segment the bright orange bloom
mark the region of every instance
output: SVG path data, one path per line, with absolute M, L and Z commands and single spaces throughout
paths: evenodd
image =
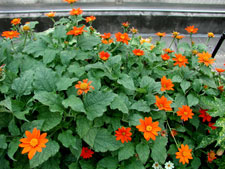
M 70 11 L 70 15 L 81 15 L 83 12 L 80 8 L 74 9 L 74 8 Z
M 175 90 L 173 88 L 174 84 L 173 84 L 171 79 L 167 79 L 166 76 L 163 76 L 161 79 L 161 91 L 170 90 Z
M 75 85 L 75 88 L 78 89 L 77 94 L 80 95 L 84 93 L 87 93 L 90 89 L 90 88 L 94 90 L 94 87 L 90 85 L 92 82 L 93 81 L 89 81 L 88 83 L 88 79 L 84 79 L 83 82 L 79 81 L 78 80 L 78 84 Z
M 216 88 L 222 92 L 224 91 L 224 86 L 219 86 Z
M 185 121 L 187 121 L 189 118 L 192 119 L 192 116 L 195 114 L 192 113 L 192 109 L 190 109 L 190 107 L 186 105 L 183 105 L 181 109 L 180 106 L 178 109 L 180 110 L 176 112 L 178 116 L 181 116 L 181 119 Z
M 206 53 L 204 52 L 202 53 L 198 53 L 197 56 L 198 54 L 198 58 L 199 62 L 198 60 L 199 63 L 203 63 L 207 66 L 209 66 L 209 64 L 215 63 L 213 62 L 217 59 L 211 59 L 211 53 L 210 55 L 207 51 Z
M 115 34 L 116 38 L 116 39 L 118 42 L 122 42 L 128 45 L 128 42 L 130 39 L 127 33 L 122 34 L 122 33 L 119 32 Z
M 48 139 L 46 139 L 47 133 L 40 134 L 40 130 L 37 130 L 37 128 L 34 128 L 32 132 L 32 133 L 29 131 L 25 131 L 25 134 L 27 138 L 24 138 L 20 139 L 21 144 L 18 146 L 23 148 L 22 154 L 28 153 L 28 158 L 31 160 L 36 153 L 38 150 L 38 152 L 42 152 L 42 148 L 44 148 L 47 146 L 45 145 L 48 141 Z
M 64 1 L 69 3 L 70 4 L 77 2 L 77 0 L 64 0 Z
M 138 30 L 133 27 L 129 30 L 134 34 L 137 34 L 138 32 Z
M 171 134 L 174 138 L 177 134 L 177 131 L 173 129 L 171 130 Z
M 85 18 L 86 22 L 86 23 L 91 22 L 92 22 L 97 19 L 96 18 L 95 16 L 89 16 L 91 17 L 87 17 Z
M 165 32 L 161 33 L 162 32 L 159 32 L 155 33 L 155 34 L 160 37 L 165 37 L 166 35 L 166 33 Z
M 99 53 L 99 57 L 103 60 L 105 61 L 108 60 L 108 59 L 110 56 L 111 55 L 107 52 L 102 51 Z
M 127 26 L 128 28 L 130 24 L 129 23 L 129 22 L 124 22 L 123 21 L 122 26 L 127 28 Z
M 111 33 L 103 33 L 105 34 L 101 35 L 100 36 L 105 39 L 109 39 L 111 37 Z
M 104 44 L 108 44 L 113 43 L 113 39 L 102 39 L 102 43 Z
M 223 73 L 225 70 L 225 69 L 219 68 L 215 68 L 218 73 Z
M 141 119 L 139 120 L 141 124 L 135 127 L 139 130 L 139 131 L 144 133 L 144 137 L 147 141 L 151 140 L 149 139 L 156 140 L 156 137 L 154 136 L 158 136 L 158 133 L 156 133 L 162 130 L 160 129 L 162 128 L 158 127 L 159 123 L 158 121 L 154 122 L 153 122 L 151 117 L 145 117 L 145 119 L 143 120 Z
M 130 132 L 131 128 L 130 127 L 126 128 L 125 127 L 121 127 L 120 129 L 119 127 L 117 131 L 114 132 L 116 132 L 115 137 L 116 135 L 116 140 L 121 140 L 121 141 L 123 144 L 126 140 L 126 142 L 131 141 L 132 138 L 130 136 L 133 134 Z
M 193 34 L 197 33 L 198 29 L 199 28 L 194 28 L 193 24 L 192 26 L 187 26 L 185 29 L 188 33 Z
M 170 59 L 170 56 L 166 53 L 164 54 L 162 54 L 161 57 L 164 61 L 165 59 L 165 61 Z
M 20 33 L 16 31 L 4 31 L 1 35 L 1 36 L 12 39 L 15 38 L 19 37 Z
M 84 32 L 88 32 L 85 30 L 83 30 L 85 26 L 84 24 L 83 26 L 79 28 L 75 26 L 74 26 L 72 31 L 71 29 L 68 33 L 67 31 L 67 35 L 74 35 L 75 36 L 80 35 Z
M 105 44 L 109 44 L 113 42 L 113 39 L 109 38 L 111 37 L 111 33 L 104 33 L 103 35 L 99 35 L 102 37 L 102 43 Z
M 141 44 L 146 43 L 150 43 L 151 41 L 151 39 L 150 38 L 146 38 L 146 39 L 141 38 L 140 42 Z
M 214 33 L 210 32 L 208 34 L 209 39 L 210 38 L 214 38 Z
M 20 18 L 16 18 L 12 20 L 11 23 L 13 25 L 17 25 L 21 23 L 21 19 Z
M 170 53 L 175 52 L 169 48 L 167 48 L 162 50 L 166 52 L 166 53 Z
M 207 121 L 210 122 L 212 118 L 206 111 L 208 111 L 208 109 L 200 109 L 199 111 L 200 115 L 198 117 L 204 118 L 202 120 L 203 122 Z
M 173 32 L 172 35 L 173 33 L 172 37 L 175 38 L 181 33 L 178 32 Z
M 172 109 L 170 105 L 170 104 L 173 102 L 169 100 L 169 102 L 165 96 L 162 96 L 160 99 L 158 96 L 154 96 L 156 97 L 156 101 L 155 105 L 157 106 L 159 110 L 172 111 Z
M 180 67 L 184 66 L 185 68 L 187 63 L 188 65 L 188 59 L 186 59 L 186 57 L 181 54 L 175 54 L 176 58 L 172 58 L 172 60 L 176 61 L 174 64 L 174 66 L 178 65 Z
M 81 155 L 80 156 L 84 159 L 86 159 L 91 158 L 94 153 L 94 152 L 87 147 L 82 147 Z
M 144 55 L 144 51 L 139 49 L 135 49 L 132 51 L 136 56 L 140 56 Z
M 214 151 L 213 150 L 209 150 L 211 151 L 207 154 L 208 156 L 208 162 L 210 163 L 214 160 L 216 159 L 216 155 Z
M 193 159 L 191 152 L 192 150 L 191 148 L 190 150 L 188 145 L 185 145 L 181 144 L 181 148 L 178 148 L 179 152 L 176 152 L 176 159 L 179 159 L 179 163 L 180 163 L 182 162 L 183 166 L 186 162 L 187 164 L 189 163 L 189 159 Z
M 178 40 L 180 40 L 184 38 L 186 36 L 181 35 L 177 35 L 175 38 Z
M 151 45 L 150 48 L 150 50 L 153 50 L 155 47 L 155 45 Z
M 50 13 L 46 13 L 45 15 L 50 18 L 55 17 L 55 13 L 57 12 L 48 12 Z
M 208 125 L 212 130 L 214 130 L 218 127 L 214 126 L 216 124 L 214 123 L 209 122 Z

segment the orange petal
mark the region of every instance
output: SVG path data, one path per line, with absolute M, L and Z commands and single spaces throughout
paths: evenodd
M 28 152 L 28 156 L 29 160 L 31 160 L 35 154 L 36 152 L 36 150 L 35 149 L 31 149 L 29 153 Z
M 25 147 L 21 153 L 24 154 L 30 151 L 32 147 L 30 146 L 26 147 Z

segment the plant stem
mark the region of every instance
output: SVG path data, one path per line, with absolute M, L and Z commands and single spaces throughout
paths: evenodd
M 119 47 L 120 43 L 117 43 L 115 47 L 110 51 L 112 53 L 113 52 Z
M 11 45 L 14 53 L 16 51 L 12 40 L 11 39 Z
M 170 135 L 172 136 L 177 147 L 178 150 L 179 147 L 175 138 L 172 134 Z M 170 126 L 168 120 L 167 121 L 167 125 L 170 131 L 170 133 L 172 133 L 171 127 Z
M 23 48 L 25 48 L 27 38 L 28 34 L 26 31 L 25 35 L 26 33 L 24 41 Z
M 192 32 L 190 35 L 191 45 L 191 47 L 193 47 L 192 40 Z
M 169 44 L 169 49 L 171 47 L 174 42 L 175 38 L 173 38 L 173 41 L 172 39 L 170 46 Z

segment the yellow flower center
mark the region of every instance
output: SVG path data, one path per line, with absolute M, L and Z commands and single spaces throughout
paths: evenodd
M 203 61 L 207 61 L 205 62 L 209 61 L 209 58 L 204 56 L 203 59 Z
M 187 155 L 188 157 L 189 153 L 184 151 L 182 154 L 182 155 L 186 157 Z
M 127 134 L 124 132 L 122 132 L 122 135 L 125 136 Z
M 152 126 L 148 125 L 147 127 L 146 125 L 146 130 L 149 131 L 153 130 L 152 129 Z
M 33 147 L 35 147 L 38 143 L 38 139 L 34 138 L 30 141 L 30 145 Z
M 120 38 L 122 39 L 125 39 L 125 36 L 123 35 L 122 34 Z
M 88 88 L 88 84 L 86 83 L 81 83 L 80 85 L 80 89 L 85 90 Z
M 183 58 L 178 58 L 179 63 L 180 62 L 183 62 Z
M 9 32 L 9 35 L 13 35 L 14 33 L 13 32 Z
M 184 112 L 184 115 L 188 115 L 188 112 Z

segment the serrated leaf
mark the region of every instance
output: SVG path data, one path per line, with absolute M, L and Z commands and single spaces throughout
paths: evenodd
M 91 128 L 86 134 L 83 138 L 83 139 L 86 143 L 92 147 L 94 146 L 96 137 L 98 132 L 98 129 L 96 128 Z
M 85 72 L 85 68 L 84 67 L 80 67 L 80 65 L 76 62 L 74 63 L 68 67 L 68 71 L 71 73 L 73 73 L 77 76 L 75 77 L 79 77 L 82 76 Z
M 183 79 L 182 78 L 180 75 L 174 75 L 172 78 L 172 82 L 175 82 L 173 83 L 178 82 L 178 83 L 182 82 Z
M 84 35 L 80 36 L 80 38 L 77 44 L 81 49 L 86 50 L 93 50 L 93 47 L 100 43 L 101 41 L 100 42 L 100 37 L 99 37 L 92 35 L 82 34 Z
M 67 131 L 64 131 L 58 135 L 58 140 L 60 140 L 64 147 L 65 146 L 67 148 L 69 148 L 71 145 L 74 149 L 78 149 L 76 147 L 76 139 L 72 134 L 74 133 L 70 130 L 65 130 Z
M 155 81 L 154 79 L 148 76 L 143 76 L 140 82 L 140 87 L 143 88 L 148 88 L 153 85 L 154 85 Z
M 200 69 L 202 73 L 210 77 L 214 76 L 213 75 L 210 67 L 208 67 L 204 65 L 200 66 Z
M 188 106 L 192 107 L 190 106 L 194 106 L 198 104 L 199 103 L 199 99 L 195 96 L 192 94 L 190 94 L 187 96 Z
M 97 169 L 103 168 L 110 169 L 117 169 L 118 164 L 118 160 L 114 157 L 106 157 L 102 159 L 98 162 L 97 167 Z
M 125 101 L 121 98 L 119 97 L 121 96 L 117 96 L 110 105 L 110 108 L 113 109 L 117 109 L 121 111 L 122 112 L 127 114 L 128 113 L 128 109 L 125 103 L 123 102 Z
M 59 146 L 57 142 L 51 140 L 47 143 L 46 144 L 46 148 L 43 148 L 41 153 L 37 152 L 33 158 L 29 161 L 30 163 L 30 167 L 32 168 L 36 167 L 40 165 L 46 161 L 51 157 L 55 155 L 59 150 Z
M 131 162 L 132 163 L 130 163 L 124 167 L 126 168 L 124 169 L 145 169 L 145 168 L 141 162 L 141 161 L 133 159 Z
M 66 90 L 71 86 L 72 86 L 73 82 L 77 81 L 78 79 L 77 78 L 73 78 L 61 77 L 57 83 L 56 84 L 58 92 L 59 91 Z
M 181 105 L 187 105 L 187 100 L 185 96 L 183 94 L 179 93 L 178 93 L 175 98 L 175 103 L 174 103 L 176 108 L 181 107 L 183 106 Z
M 193 82 L 192 87 L 195 91 L 199 93 L 201 91 L 202 87 L 202 83 L 200 79 L 195 79 Z
M 68 65 L 73 58 L 75 58 L 76 54 L 73 50 L 63 50 L 65 51 L 61 51 L 60 56 L 61 61 L 63 65 Z
M 143 100 L 140 100 L 138 101 L 133 104 L 132 105 L 130 108 L 131 109 L 138 110 L 136 111 L 149 112 L 150 111 L 150 107 L 148 106 L 147 102 Z
M 212 78 L 210 78 L 206 76 L 201 76 L 201 78 L 200 78 L 203 82 L 203 84 L 208 86 L 209 87 L 213 88 L 217 88 L 217 86 L 214 79 Z
M 15 122 L 15 121 L 14 117 L 10 122 L 8 128 L 11 135 L 14 136 L 20 135 L 20 131 Z
M 92 121 L 89 120 L 82 116 L 78 118 L 77 117 L 76 124 L 77 125 L 76 130 L 79 136 L 82 138 L 86 135 L 91 128 L 92 126 Z
M 53 37 L 57 39 L 66 38 L 67 37 L 66 32 L 66 27 L 63 25 L 58 25 L 60 26 L 56 26 L 55 29 L 53 33 Z
M 216 137 L 214 136 L 204 136 L 203 138 L 195 149 L 196 149 L 196 150 L 200 148 L 204 148 L 212 143 L 216 140 Z
M 40 130 L 41 130 L 42 126 L 43 126 L 44 120 L 33 120 L 32 122 L 28 122 L 24 123 L 21 127 L 21 132 L 24 133 L 25 133 L 26 130 L 30 131 L 31 133 L 35 127 L 36 128 Z
M 79 98 L 73 95 L 70 95 L 69 98 L 68 98 L 64 100 L 63 101 L 62 103 L 65 108 L 71 107 L 71 109 L 77 112 L 85 112 L 84 106 L 82 100 Z
M 183 80 L 180 85 L 184 93 L 185 93 L 187 89 L 191 86 L 191 83 L 187 81 Z
M 8 147 L 8 152 L 7 153 L 10 159 L 13 159 L 11 160 L 16 161 L 13 156 L 14 156 L 14 155 L 18 149 L 19 148 L 18 144 L 19 146 L 20 142 L 18 138 L 14 138 L 16 139 L 13 139 L 10 143 Z
M 7 148 L 6 137 L 5 135 L 1 134 L 0 137 L 0 148 L 2 149 L 6 149 Z
M 166 160 L 167 156 L 167 152 L 166 147 L 168 141 L 166 137 L 162 137 L 158 136 L 160 137 L 156 137 L 156 139 L 153 145 L 152 150 L 151 157 L 152 157 L 154 161 L 164 164 Z
M 30 54 L 34 54 L 32 55 L 36 58 L 40 56 L 43 56 L 44 54 L 44 52 L 47 46 L 46 45 L 42 40 L 38 39 L 37 41 L 31 41 L 31 43 L 28 43 L 24 49 L 23 52 Z
M 16 118 L 21 120 L 28 121 L 25 116 L 27 114 L 29 114 L 29 110 L 25 110 L 23 111 L 14 111 L 14 113 L 13 113 Z
M 133 79 L 129 76 L 126 74 L 122 74 L 119 80 L 117 80 L 118 83 L 122 85 L 123 85 L 123 87 L 131 90 L 135 90 L 136 89 L 134 85 Z
M 121 148 L 118 153 L 118 160 L 120 161 L 128 159 L 134 155 L 134 144 L 130 142 L 129 142 L 125 144 L 124 147 Z
M 40 169 L 60 169 L 59 164 L 60 164 L 60 160 L 53 157 L 53 158 L 48 159 L 48 160 L 41 165 Z
M 137 143 L 136 150 L 136 151 L 140 159 L 140 160 L 144 165 L 147 161 L 150 153 L 150 150 L 148 144 L 143 143 L 139 143 L 138 145 Z
M 143 116 L 139 114 L 136 113 L 134 114 L 129 115 L 129 126 L 132 126 L 130 125 L 135 126 L 140 125 L 140 121 L 138 120 L 143 119 Z
M 114 93 L 110 92 L 93 91 L 95 92 L 88 93 L 84 99 L 84 104 L 86 111 L 87 117 L 89 120 L 93 120 L 97 117 L 98 117 L 102 116 L 105 111 L 106 111 L 106 107 L 111 103 L 116 95 Z
M 46 48 L 43 56 L 43 63 L 46 64 L 51 63 L 55 58 L 58 52 L 56 49 L 51 49 L 47 48 L 47 50 Z

